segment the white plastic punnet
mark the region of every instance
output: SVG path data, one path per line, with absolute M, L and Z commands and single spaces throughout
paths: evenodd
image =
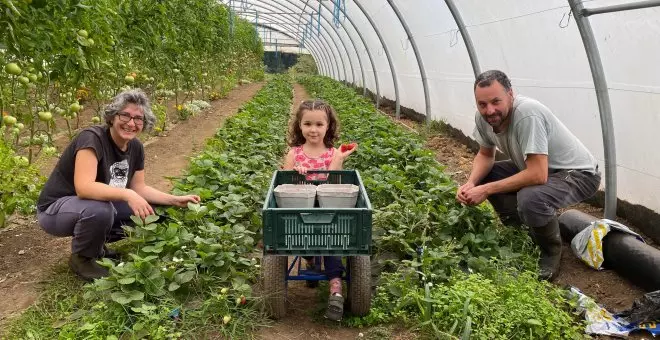
M 352 184 L 322 184 L 317 187 L 316 192 L 319 200 L 320 208 L 355 208 L 359 191 L 359 187 Z
M 297 184 L 282 184 L 274 188 L 274 193 L 277 205 L 280 208 L 313 208 L 316 195 L 316 185 L 304 184 L 303 185 Z

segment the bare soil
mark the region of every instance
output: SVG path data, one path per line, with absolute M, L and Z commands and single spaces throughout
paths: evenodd
M 66 262 L 70 252 L 70 238 L 58 238 L 47 235 L 39 226 L 34 215 L 29 216 L 13 216 L 7 228 L 0 231 L 0 326 L 35 302 L 40 294 L 40 286 L 52 271 L 55 264 Z M 221 126 L 225 118 L 235 113 L 242 104 L 251 99 L 264 83 L 253 83 L 238 87 L 229 93 L 226 98 L 214 101 L 211 108 L 176 124 L 172 119 L 168 130 L 155 137 L 142 138 L 145 146 L 145 168 L 147 172 L 146 180 L 148 184 L 160 190 L 169 191 L 172 186 L 167 177 L 174 177 L 182 174 L 189 162 L 189 157 L 202 149 L 206 139 L 213 136 L 217 128 Z M 58 159 L 53 157 L 38 163 L 42 174 L 48 176 Z M 69 141 L 65 132 L 54 141 L 60 153 Z M 90 124 L 93 110 L 86 110 L 81 113 L 81 127 Z M 173 113 L 169 117 L 176 117 Z M 167 108 L 173 112 L 173 108 Z

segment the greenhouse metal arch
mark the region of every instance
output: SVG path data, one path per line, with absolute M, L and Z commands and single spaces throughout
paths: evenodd
M 337 79 L 348 81 L 346 66 L 350 65 L 353 83 L 358 85 L 351 59 L 357 58 L 362 76 L 361 84 L 366 92 L 367 83 L 372 80 L 375 85 L 377 105 L 382 96 L 380 83 L 376 76 L 379 71 L 372 50 L 382 48 L 392 79 L 392 87 L 397 117 L 399 116 L 402 95 L 400 91 L 400 73 L 397 69 L 397 57 L 392 52 L 393 44 L 389 43 L 383 33 L 383 29 L 391 33 L 393 29 L 390 24 L 387 28 L 373 19 L 373 15 L 386 16 L 397 19 L 387 23 L 396 22 L 399 32 L 403 32 L 406 43 L 412 47 L 415 59 L 411 64 L 416 64 L 418 80 L 424 93 L 424 109 L 426 120 L 432 119 L 433 106 L 430 98 L 432 90 L 427 83 L 429 75 L 425 67 L 424 53 L 419 48 L 418 36 L 424 38 L 428 36 L 415 31 L 414 27 L 409 27 L 408 15 L 414 8 L 425 7 L 436 8 L 440 5 L 430 6 L 429 2 L 414 5 L 392 0 L 379 4 L 356 0 L 349 2 L 343 7 L 333 9 L 330 5 L 321 1 L 275 1 L 281 8 L 292 9 L 281 3 L 286 2 L 303 11 L 298 16 L 298 21 L 303 24 L 307 16 L 320 14 L 316 8 L 320 9 L 324 21 L 319 23 L 321 34 L 325 31 L 336 31 L 336 36 L 332 35 L 335 46 L 336 53 L 328 53 L 323 63 L 331 64 L 321 68 L 322 73 Z M 605 75 L 606 68 L 603 64 L 589 17 L 599 14 L 612 13 L 660 6 L 660 1 L 644 1 L 600 7 L 586 8 L 582 2 L 576 0 L 554 1 L 535 12 L 492 21 L 501 22 L 540 13 L 560 10 L 565 12 L 561 19 L 560 28 L 568 27 L 572 16 L 577 27 L 589 67 L 592 85 L 595 92 L 601 135 L 602 160 L 604 164 L 605 181 L 605 217 L 612 218 L 616 215 L 617 205 L 617 157 L 610 91 Z M 478 27 L 489 23 L 466 24 L 465 13 L 471 13 L 469 9 L 463 8 L 452 0 L 444 0 L 445 9 L 456 26 L 449 33 L 460 34 L 474 75 L 480 74 L 483 53 L 478 50 L 479 44 L 475 44 L 471 31 L 476 31 Z M 371 64 L 374 77 L 367 79 L 358 47 L 353 38 L 353 34 L 344 23 L 345 18 L 357 33 Z M 329 68 L 334 64 L 342 67 L 344 72 L 343 76 Z M 335 37 L 339 40 L 347 54 L 345 59 L 341 53 Z M 338 32 L 341 29 L 349 39 L 352 50 L 344 43 L 345 37 Z M 266 2 L 253 0 L 249 2 L 250 6 Z M 326 11 L 333 15 L 334 24 L 327 16 Z M 259 7 L 265 10 L 260 15 L 268 15 L 265 5 Z M 320 61 L 318 48 L 314 57 Z M 647 174 L 656 178 L 656 174 Z M 378 44 L 370 46 L 370 42 Z

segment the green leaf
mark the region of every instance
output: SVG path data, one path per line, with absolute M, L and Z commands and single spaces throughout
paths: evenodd
M 135 277 L 126 277 L 122 278 L 117 280 L 117 281 L 119 284 L 126 285 L 134 283 L 136 281 Z
M 195 277 L 196 273 L 195 271 L 186 271 L 175 275 L 175 281 L 181 284 L 182 284 L 186 283 L 190 281 Z
M 536 319 L 528 319 L 526 322 L 527 324 L 535 326 L 542 326 L 543 324 L 542 322 Z
M 156 222 L 159 218 L 159 216 L 157 215 L 150 215 L 145 218 L 145 222 L 146 224 L 150 224 Z
M 104 279 L 97 280 L 94 282 L 94 286 L 96 286 L 98 290 L 102 290 L 101 291 L 110 289 L 115 287 L 117 282 L 109 280 L 106 278 L 102 278 Z
M 172 281 L 168 287 L 169 292 L 170 291 L 174 291 L 178 289 L 181 286 L 178 283 L 173 281 L 173 283 Z
M 157 229 L 158 226 L 159 225 L 151 223 L 153 224 L 146 224 L 142 226 L 143 231 L 144 230 L 153 231 Z
M 137 291 L 132 291 L 128 292 L 113 292 L 111 295 L 111 299 L 116 302 L 122 305 L 125 305 L 133 301 L 140 300 L 144 299 L 144 293 Z
M 130 218 L 135 224 L 137 226 L 143 226 L 144 222 L 143 221 L 140 217 L 133 215 L 131 215 Z

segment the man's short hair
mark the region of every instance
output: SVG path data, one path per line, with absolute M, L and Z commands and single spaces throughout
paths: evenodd
M 491 85 L 493 81 L 497 81 L 499 83 L 504 87 L 505 91 L 511 90 L 511 84 L 510 80 L 507 75 L 503 72 L 498 70 L 489 70 L 484 72 L 477 76 L 475 80 L 473 90 L 476 90 L 477 85 L 481 88 L 487 87 Z

